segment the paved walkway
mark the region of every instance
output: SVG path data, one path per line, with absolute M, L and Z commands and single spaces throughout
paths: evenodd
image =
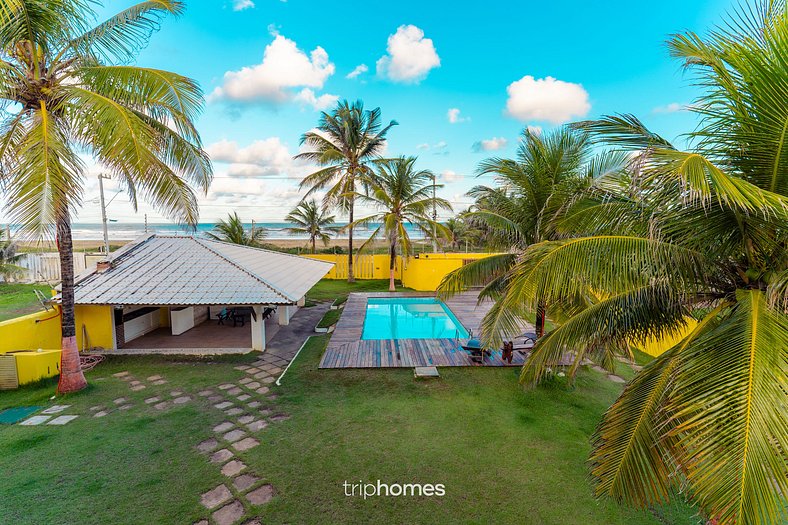
M 271 341 L 267 343 L 267 348 L 261 355 L 259 362 L 263 364 L 272 364 L 283 368 L 287 366 L 309 336 L 316 335 L 314 329 L 330 307 L 330 303 L 321 303 L 309 308 L 300 308 L 291 319 L 289 324 L 285 326 L 280 326 L 278 331 Z

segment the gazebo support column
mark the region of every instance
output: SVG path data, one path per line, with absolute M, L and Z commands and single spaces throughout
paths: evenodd
M 285 326 L 289 324 L 289 321 L 295 308 L 289 305 L 281 305 L 277 308 L 278 316 L 278 324 L 281 326 Z
M 265 320 L 263 318 L 263 307 L 258 305 L 253 307 L 255 314 L 252 318 L 251 326 L 252 334 L 252 349 L 256 351 L 264 351 L 266 347 Z

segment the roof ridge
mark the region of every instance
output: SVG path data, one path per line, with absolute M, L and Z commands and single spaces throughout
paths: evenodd
M 298 298 L 293 298 L 265 279 L 244 267 L 224 254 L 207 245 L 205 241 L 194 236 L 190 237 L 190 238 L 204 248 L 215 254 L 242 271 L 246 273 L 259 281 L 263 284 L 267 286 L 276 293 L 286 299 L 294 302 L 298 300 Z M 247 248 L 246 246 L 240 245 L 236 245 L 229 243 L 223 243 L 231 246 Z
M 242 245 L 231 243 L 224 241 L 213 239 L 200 239 L 208 242 L 212 242 L 222 244 L 233 247 L 240 247 L 257 251 L 295 258 L 296 259 L 303 260 L 304 257 L 290 253 L 267 249 L 249 245 Z M 326 262 L 315 259 L 311 259 L 319 262 Z

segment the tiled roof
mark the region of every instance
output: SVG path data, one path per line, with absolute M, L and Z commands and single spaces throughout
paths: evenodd
M 272 251 L 186 236 L 171 236 L 149 235 L 126 246 L 111 256 L 112 268 L 100 273 L 94 268 L 78 276 L 75 287 L 76 304 L 153 305 L 233 305 L 294 304 L 330 270 L 333 264 Z

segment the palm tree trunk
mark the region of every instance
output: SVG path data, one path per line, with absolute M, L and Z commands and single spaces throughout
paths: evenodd
M 348 274 L 347 283 L 355 283 L 354 271 L 353 264 L 353 228 L 354 227 L 350 226 L 349 230 L 348 245 Z M 351 225 L 354 221 L 354 198 L 350 197 L 350 204 L 349 219 Z
M 81 369 L 79 352 L 77 344 L 75 321 L 74 286 L 73 246 L 69 213 L 67 211 L 59 214 L 56 225 L 61 274 L 61 332 L 62 336 L 61 345 L 62 352 L 61 357 L 60 376 L 57 390 L 60 394 L 79 391 L 88 385 Z
M 313 255 L 316 254 L 316 237 L 313 235 L 312 234 L 311 241 L 312 249 L 312 253 Z
M 390 276 L 389 291 L 392 292 L 396 291 L 395 284 L 395 276 L 396 254 L 396 243 L 392 242 L 390 246 Z
M 546 311 L 546 307 L 545 303 L 540 301 L 537 306 L 535 324 L 535 328 L 537 339 L 543 337 L 545 329 Z

